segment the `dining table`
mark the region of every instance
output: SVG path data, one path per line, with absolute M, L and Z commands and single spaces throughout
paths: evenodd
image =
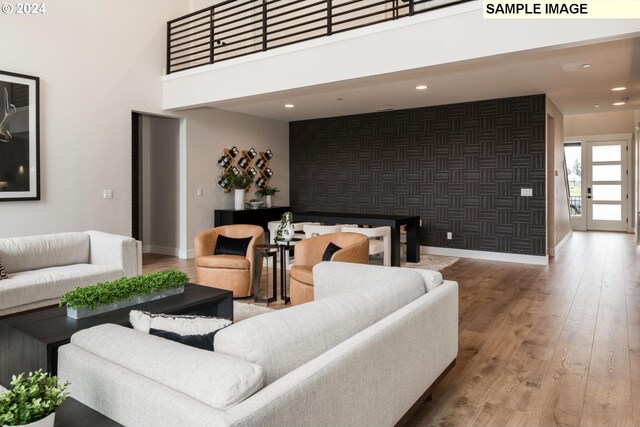
M 391 262 L 392 266 L 401 266 L 400 247 L 401 226 L 405 226 L 407 247 L 406 258 L 407 262 L 415 263 L 420 261 L 420 245 L 419 240 L 420 220 L 420 216 L 384 214 L 345 213 L 335 212 L 318 212 L 320 211 L 298 212 L 293 211 L 293 215 L 295 222 L 318 222 L 326 224 L 347 224 L 377 226 L 389 226 L 391 229 Z

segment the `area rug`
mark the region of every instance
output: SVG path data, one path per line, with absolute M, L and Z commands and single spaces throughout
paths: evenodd
M 428 269 L 426 270 L 440 271 L 456 263 L 460 259 L 456 257 L 420 254 L 420 262 L 416 263 L 403 262 L 401 265 L 402 267 L 411 268 Z
M 238 322 L 251 317 L 273 311 L 273 309 L 256 305 L 234 301 L 234 322 Z

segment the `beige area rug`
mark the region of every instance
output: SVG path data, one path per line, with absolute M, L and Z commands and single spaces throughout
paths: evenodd
M 412 263 L 404 262 L 401 265 L 402 267 L 411 268 L 428 269 L 426 270 L 440 271 L 454 264 L 460 260 L 456 257 L 421 254 L 420 257 L 420 262 L 416 263 Z
M 236 323 L 242 320 L 258 315 L 273 311 L 273 309 L 256 305 L 234 301 L 234 322 Z

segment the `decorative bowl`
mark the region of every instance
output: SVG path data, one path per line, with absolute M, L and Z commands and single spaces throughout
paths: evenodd
M 256 209 L 260 207 L 264 202 L 265 201 L 251 201 L 246 204 L 253 209 Z

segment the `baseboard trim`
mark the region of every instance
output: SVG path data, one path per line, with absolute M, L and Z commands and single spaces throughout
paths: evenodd
M 448 248 L 425 246 L 421 246 L 421 251 L 427 254 L 449 256 L 487 260 L 495 261 L 519 263 L 539 265 L 548 265 L 548 256 L 540 256 L 516 254 L 483 251 L 479 251 L 462 249 Z
M 187 250 L 180 249 L 178 254 L 177 256 L 182 259 L 192 259 L 195 257 L 193 249 Z
M 149 252 L 158 254 L 162 255 L 173 256 L 178 256 L 179 252 L 177 248 L 161 246 L 157 245 L 145 245 L 144 248 L 144 253 L 149 253 Z
M 552 256 L 556 256 L 572 236 L 573 234 L 573 230 L 570 230 L 565 236 L 555 247 L 551 249 L 549 255 Z

